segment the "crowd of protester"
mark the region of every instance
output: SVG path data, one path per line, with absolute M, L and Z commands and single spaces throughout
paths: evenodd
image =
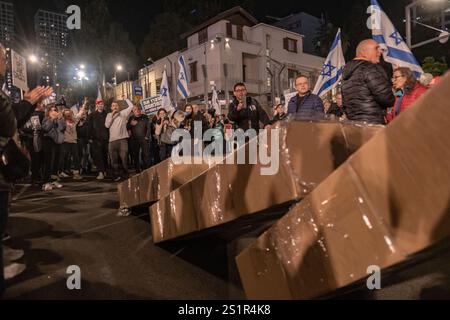
M 172 141 L 172 133 L 177 129 L 184 129 L 191 137 L 193 149 L 204 141 L 196 139 L 197 122 L 203 132 L 213 128 L 213 139 L 228 138 L 232 129 L 252 129 L 271 128 L 275 123 L 289 118 L 306 119 L 344 119 L 382 125 L 392 122 L 426 91 L 427 87 L 420 84 L 408 68 L 396 68 L 391 82 L 384 69 L 379 65 L 382 52 L 378 43 L 372 40 L 365 40 L 358 46 L 355 59 L 347 63 L 343 73 L 342 90 L 324 100 L 310 91 L 310 79 L 302 74 L 295 79 L 295 87 L 297 94 L 284 104 L 277 104 L 270 115 L 255 98 L 248 96 L 245 83 L 237 83 L 234 87 L 234 97 L 228 109 L 228 115 L 220 114 L 213 108 L 206 110 L 195 104 L 187 104 L 183 109 L 170 112 L 160 108 L 152 117 L 146 115 L 138 104 L 134 105 L 128 100 L 113 102 L 108 110 L 101 99 L 97 99 L 94 107 L 87 98 L 81 103 L 69 108 L 65 102 L 44 105 L 44 100 L 50 96 L 52 89 L 39 87 L 26 94 L 20 103 L 14 105 L 4 92 L 0 92 L 0 153 L 9 140 L 17 135 L 30 156 L 30 182 L 46 191 L 62 188 L 61 179 L 81 180 L 83 176 L 95 173 L 97 181 L 107 178 L 117 181 L 129 178 L 131 166 L 138 173 L 170 157 L 176 141 Z M 4 235 L 10 200 L 11 184 L 0 170 L 0 235 Z M 21 254 L 9 248 L 6 265 L 0 257 L 0 270 L 4 269 L 7 278 L 17 273 L 18 269 L 11 270 L 12 260 Z M 0 46 L 0 75 L 5 75 L 5 49 Z M 0 295 L 4 288 L 3 273 L 0 271 Z

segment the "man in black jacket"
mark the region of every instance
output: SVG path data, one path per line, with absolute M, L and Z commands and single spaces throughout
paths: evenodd
M 108 152 L 109 130 L 106 128 L 105 123 L 107 113 L 104 109 L 104 102 L 100 100 L 96 102 L 96 110 L 88 116 L 88 131 L 90 146 L 91 154 L 94 163 L 97 168 L 98 173 L 97 180 L 103 180 L 106 175 L 106 169 L 108 162 Z
M 130 133 L 130 141 L 132 157 L 134 161 L 135 168 L 137 173 L 141 172 L 143 169 L 147 169 L 150 165 L 150 147 L 151 131 L 150 122 L 148 116 L 142 113 L 142 109 L 136 104 L 133 109 L 133 114 L 128 121 L 127 128 Z M 142 166 L 140 155 L 142 152 Z
M 371 39 L 361 41 L 357 48 L 357 54 L 355 59 L 346 64 L 343 75 L 342 91 L 343 97 L 343 104 L 346 108 L 347 119 L 351 120 L 367 122 L 373 124 L 385 124 L 385 117 L 386 109 L 393 106 L 395 99 L 392 90 L 391 84 L 383 68 L 379 65 L 382 52 L 378 43 Z
M 333 116 L 339 118 L 343 117 L 345 113 L 345 108 L 343 105 L 343 101 L 341 92 L 336 95 L 336 103 L 332 103 L 331 106 L 327 112 L 327 116 Z
M 260 106 L 259 102 L 255 99 L 247 96 L 247 90 L 245 84 L 241 83 L 237 83 L 234 87 L 234 95 L 233 102 L 230 104 L 228 118 L 236 124 L 238 128 L 245 130 L 252 129 L 256 130 L 257 133 L 259 133 L 260 123 L 262 123 L 264 127 L 270 126 L 271 122 L 269 117 L 264 109 Z

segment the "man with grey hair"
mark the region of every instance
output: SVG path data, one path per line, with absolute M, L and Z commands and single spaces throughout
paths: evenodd
M 343 74 L 342 90 L 343 104 L 346 108 L 346 115 L 349 120 L 360 121 L 375 124 L 386 124 L 385 119 L 386 110 L 394 105 L 395 98 L 392 91 L 391 84 L 385 71 L 379 64 L 382 53 L 380 46 L 375 40 L 368 39 L 361 42 L 357 47 L 355 59 L 346 64 Z

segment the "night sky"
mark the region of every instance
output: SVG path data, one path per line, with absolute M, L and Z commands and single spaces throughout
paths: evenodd
M 293 13 L 304 11 L 319 17 L 323 13 L 327 13 L 332 22 L 337 25 L 345 18 L 348 11 L 349 0 L 338 0 L 290 1 L 278 0 L 266 3 L 262 2 L 255 12 L 251 12 L 258 20 L 263 21 L 267 15 L 283 17 Z M 132 40 L 138 47 L 142 41 L 154 16 L 162 11 L 162 1 L 127 1 L 107 0 L 110 12 L 115 20 L 122 23 L 129 33 Z M 64 11 L 67 6 L 71 4 L 76 4 L 80 1 L 74 0 L 42 0 L 38 1 L 22 0 L 9 0 L 15 4 L 16 11 L 19 16 L 18 27 L 19 34 L 32 34 L 33 26 L 33 18 L 37 9 L 43 9 L 60 11 Z M 405 0 L 379 0 L 380 3 L 391 17 L 396 25 L 401 25 L 403 16 L 403 7 L 411 1 Z M 369 5 L 370 0 L 361 0 L 362 3 Z

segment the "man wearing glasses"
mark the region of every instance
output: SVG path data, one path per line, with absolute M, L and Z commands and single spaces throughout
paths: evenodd
M 247 96 L 247 91 L 246 87 L 244 83 L 237 83 L 234 87 L 234 95 L 233 102 L 230 104 L 228 118 L 235 123 L 238 128 L 244 130 L 253 129 L 258 132 L 260 128 L 261 130 L 260 123 L 262 123 L 264 128 L 268 128 L 271 123 L 270 119 L 265 110 L 260 106 L 259 102 L 255 99 Z
M 355 59 L 346 64 L 344 69 L 342 86 L 343 104 L 346 108 L 347 119 L 351 120 L 365 122 L 372 124 L 386 124 L 385 119 L 386 110 L 394 105 L 395 98 L 392 91 L 391 84 L 385 71 L 379 64 L 382 51 L 378 43 L 372 39 L 368 39 L 363 41 L 358 45 Z

